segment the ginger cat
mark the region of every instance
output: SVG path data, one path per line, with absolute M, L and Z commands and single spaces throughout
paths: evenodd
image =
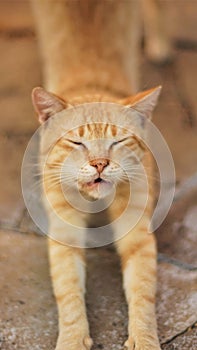
M 124 105 L 137 111 L 150 118 L 160 92 L 160 87 L 124 98 L 138 90 L 138 55 L 140 44 L 140 11 L 144 12 L 144 17 L 147 43 L 146 48 L 150 57 L 157 61 L 167 59 L 169 52 L 169 44 L 159 28 L 158 10 L 156 2 L 152 0 L 132 1 L 106 1 L 90 0 L 78 1 L 34 0 L 33 4 L 38 31 L 43 61 L 45 87 L 49 92 L 41 88 L 34 88 L 32 95 L 33 103 L 41 124 L 58 117 L 62 111 L 87 102 L 112 102 Z M 58 140 L 49 154 L 43 179 L 45 192 L 60 216 L 77 226 L 86 227 L 89 217 L 88 213 L 82 213 L 71 206 L 62 195 L 61 185 L 57 175 L 64 160 L 73 150 L 77 151 L 75 159 L 71 159 L 71 175 L 67 180 L 74 192 L 77 187 L 90 200 L 104 198 L 115 182 L 118 200 L 108 208 L 110 220 L 114 220 L 120 213 L 127 196 L 129 183 L 125 179 L 118 162 L 124 161 L 124 150 L 127 149 L 127 171 L 136 173 L 131 154 L 136 153 L 148 172 L 152 166 L 151 157 L 148 151 L 137 135 L 129 135 L 126 129 L 113 125 L 103 115 L 103 122 L 99 124 L 90 119 L 86 124 L 70 131 Z M 156 266 L 156 246 L 153 234 L 147 234 L 152 212 L 152 203 L 155 197 L 149 178 L 149 198 L 142 217 L 134 228 L 122 238 L 114 242 L 121 260 L 125 293 L 128 304 L 129 317 L 128 336 L 125 346 L 130 350 L 159 350 L 155 312 Z M 55 350 L 89 350 L 92 345 L 86 313 L 84 297 L 85 291 L 85 250 L 76 246 L 62 244 L 55 240 L 48 239 L 51 276 L 59 314 L 59 334 Z M 134 200 L 134 215 L 143 207 L 146 200 L 146 192 L 143 183 L 138 184 L 134 182 L 131 187 Z M 49 215 L 49 235 L 53 233 L 59 237 L 69 234 Z M 78 164 L 79 159 L 85 159 L 82 167 Z M 102 147 L 98 147 L 97 141 L 102 139 Z M 140 130 L 143 134 L 145 126 L 141 124 Z M 119 228 L 114 226 L 115 235 Z

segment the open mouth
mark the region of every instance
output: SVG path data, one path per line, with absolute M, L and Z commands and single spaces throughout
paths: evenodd
M 102 180 L 100 177 L 98 178 L 95 180 L 94 179 L 94 183 L 99 183 L 105 180 Z
M 108 182 L 102 179 L 103 178 L 98 177 L 98 178 L 92 181 L 87 183 L 88 186 L 91 187 L 95 187 L 99 184 L 103 184 Z

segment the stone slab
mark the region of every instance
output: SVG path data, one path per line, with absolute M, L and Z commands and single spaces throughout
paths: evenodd
M 46 240 L 40 237 L 9 232 L 1 233 L 0 237 L 1 245 L 1 257 L 0 261 L 1 269 L 0 282 L 1 286 L 0 297 L 0 301 L 1 315 L 0 319 L 1 339 L 2 342 L 0 346 L 2 350 L 24 349 L 39 350 L 50 350 L 54 349 L 55 341 L 57 334 L 57 316 L 55 304 L 52 296 L 52 292 L 49 275 L 46 250 Z
M 173 204 L 171 209 L 163 224 L 161 226 L 157 231 L 157 235 L 158 247 L 159 252 L 165 254 L 173 259 L 177 259 L 183 263 L 190 264 L 192 266 L 197 268 L 196 240 L 197 214 L 197 191 L 192 190 L 194 191 L 183 198 Z
M 1 231 L 0 238 L 1 248 L 0 271 L 1 269 L 0 282 L 1 286 L 0 297 L 1 319 L 0 323 L 2 344 L 1 350 L 23 349 L 40 350 L 46 349 L 53 350 L 57 334 L 57 314 L 50 281 L 45 238 L 31 234 L 22 234 L 9 231 Z M 113 249 L 109 246 L 101 249 L 94 249 L 88 250 L 88 263 L 87 304 L 91 333 L 94 339 L 94 349 L 121 349 L 127 334 L 127 308 L 122 288 L 119 260 Z M 159 329 L 159 335 L 162 343 L 172 338 L 193 324 L 197 316 L 194 312 L 195 293 L 196 273 L 192 272 L 186 272 L 176 267 L 162 263 L 159 267 L 158 298 L 157 310 Z M 185 346 L 185 350 L 191 350 Z
M 193 327 L 195 328 L 190 329 L 179 336 L 177 336 L 172 342 L 168 342 L 170 343 L 163 346 L 162 347 L 163 350 L 183 350 L 187 349 L 192 350 L 196 350 L 197 346 L 197 327 Z
M 160 263 L 158 271 L 158 300 L 157 305 L 158 323 L 158 327 L 160 339 L 162 343 L 174 338 L 178 334 L 179 334 L 195 323 L 197 319 L 197 309 L 194 307 L 197 303 L 197 272 L 192 272 L 186 271 L 175 266 L 165 263 Z

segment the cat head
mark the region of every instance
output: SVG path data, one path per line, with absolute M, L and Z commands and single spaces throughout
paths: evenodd
M 69 188 L 77 188 L 86 195 L 95 199 L 105 197 L 117 183 L 130 181 L 136 177 L 139 172 L 139 163 L 143 158 L 145 151 L 145 147 L 141 139 L 134 133 L 129 132 L 126 128 L 115 125 L 108 120 L 105 115 L 103 122 L 95 123 L 90 117 L 88 121 L 79 127 L 70 130 L 62 137 L 57 142 L 48 156 L 47 163 L 48 169 L 53 169 L 58 179 L 58 172 L 63 174 L 61 178 Z M 35 88 L 32 93 L 33 104 L 41 124 L 45 123 L 49 118 L 58 116 L 59 112 L 72 107 L 71 105 L 59 97 L 40 88 Z M 136 111 L 145 118 L 150 119 L 160 93 L 161 87 L 160 87 L 143 92 L 120 101 L 118 101 L 119 104 Z M 146 126 L 144 120 L 137 126 L 143 133 Z

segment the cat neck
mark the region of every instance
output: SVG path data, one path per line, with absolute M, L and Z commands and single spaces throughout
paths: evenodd
M 101 102 L 114 102 L 114 103 L 121 99 L 125 97 L 125 91 L 119 91 L 115 89 L 113 89 L 109 87 L 102 88 L 97 86 L 84 86 L 80 88 L 79 86 L 76 87 L 72 89 L 68 89 L 67 87 L 64 89 L 60 86 L 55 89 L 55 92 L 69 103 L 73 105 L 77 105 L 82 103 Z

